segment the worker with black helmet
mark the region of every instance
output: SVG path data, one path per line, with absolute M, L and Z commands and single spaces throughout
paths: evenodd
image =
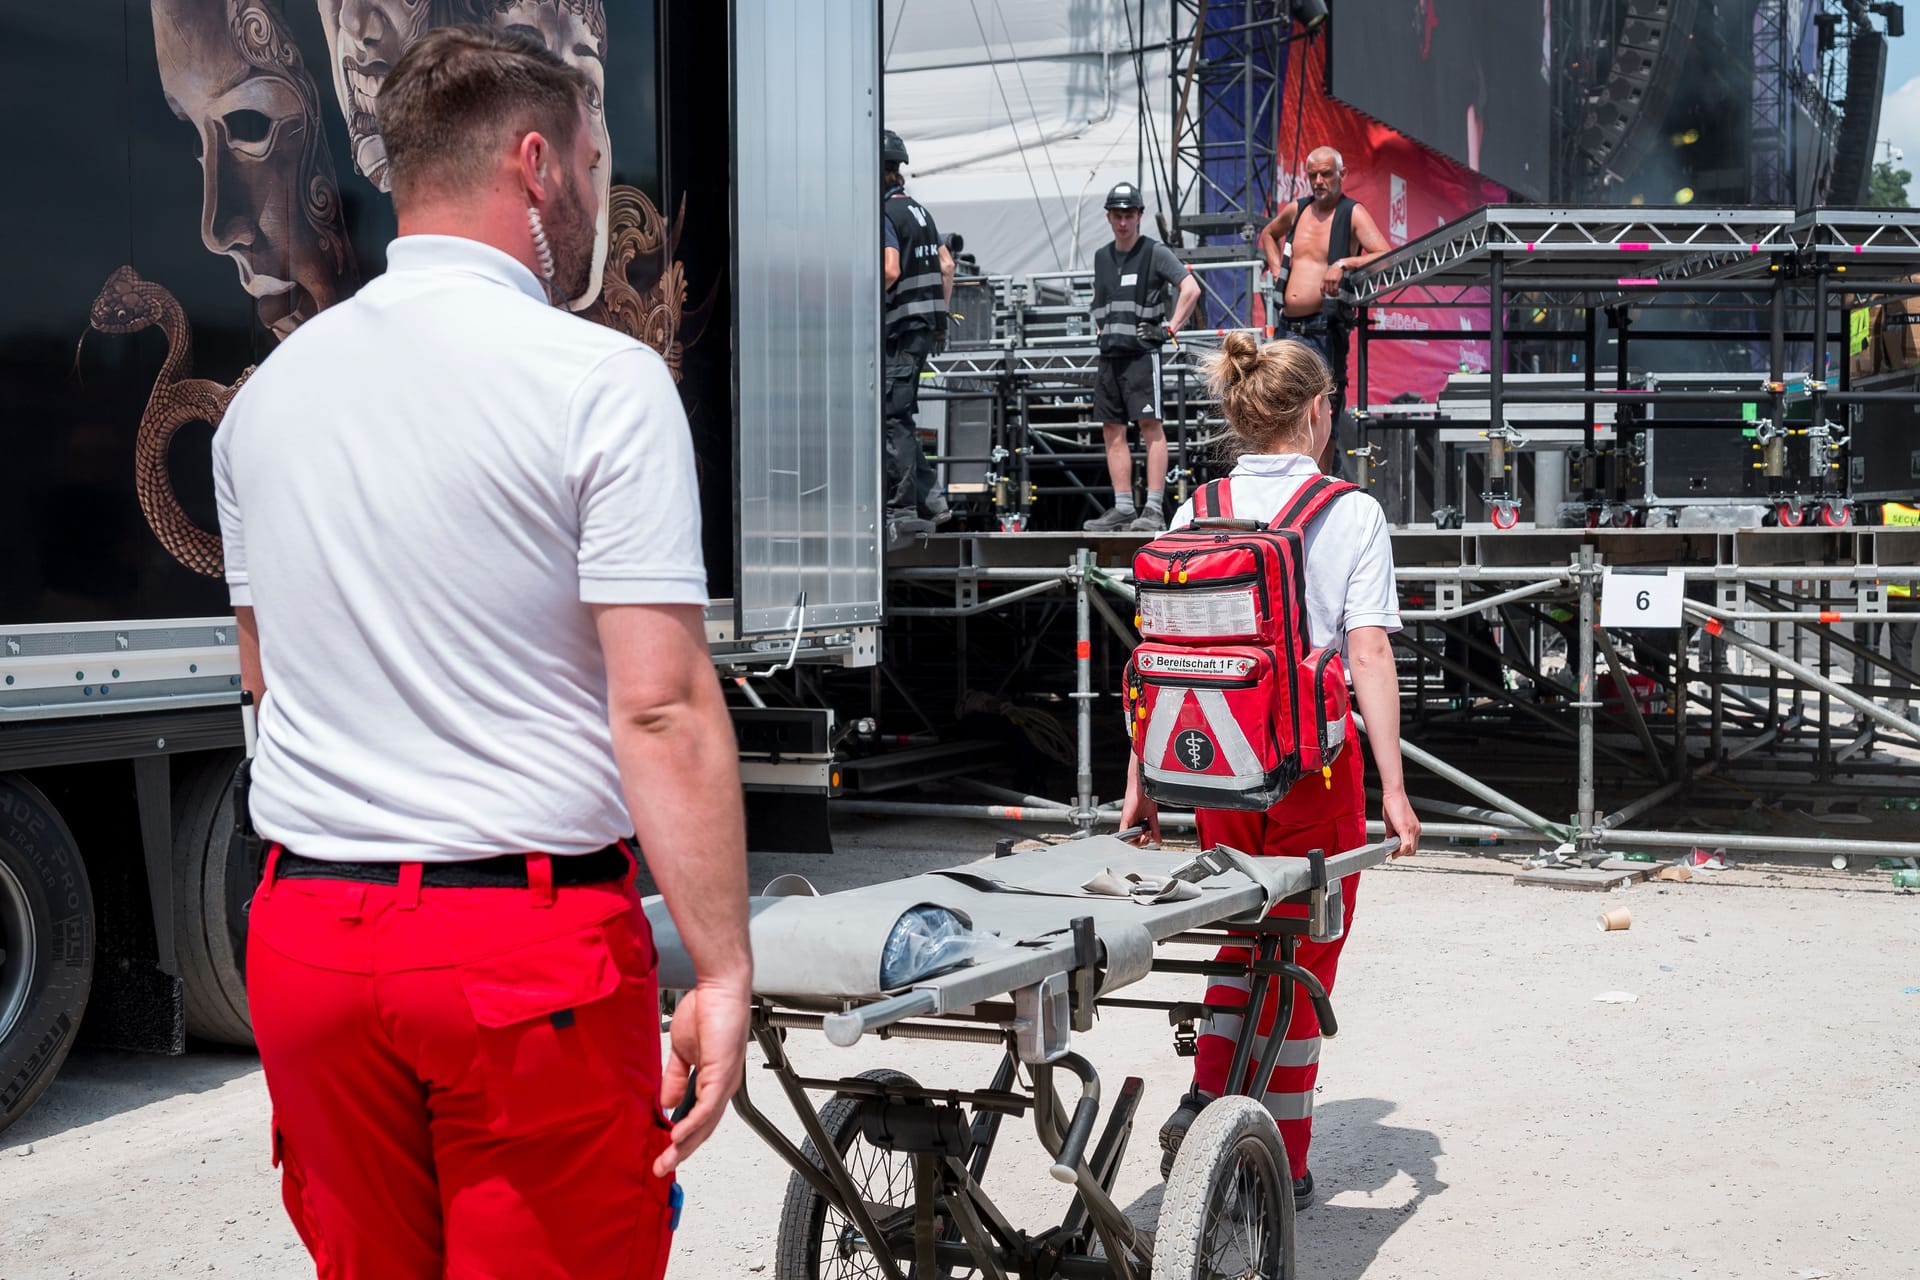
M 929 357 L 946 331 L 955 263 L 926 208 L 907 193 L 900 166 L 910 161 L 902 138 L 891 130 L 882 130 L 884 245 L 884 342 L 885 506 L 889 542 L 930 530 L 951 517 L 950 509 L 936 482 L 933 467 L 920 448 L 915 421 L 919 383 Z
M 1168 247 L 1138 233 L 1144 203 L 1137 185 L 1125 181 L 1111 188 L 1104 205 L 1114 241 L 1096 252 L 1092 311 L 1100 353 L 1094 391 L 1094 409 L 1103 424 L 1104 445 L 1114 492 L 1114 506 L 1083 524 L 1087 531 L 1110 532 L 1124 529 L 1156 533 L 1166 528 L 1163 499 L 1169 457 L 1162 419 L 1159 349 L 1166 339 L 1185 325 L 1199 299 L 1199 284 Z M 1127 439 L 1127 423 L 1137 421 L 1146 455 L 1146 502 L 1144 510 L 1135 510 L 1133 465 Z M 1167 290 L 1177 291 L 1170 320 L 1167 313 Z

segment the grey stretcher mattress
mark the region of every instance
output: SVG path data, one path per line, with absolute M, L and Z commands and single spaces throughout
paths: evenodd
M 1213 850 L 1215 870 L 1193 881 L 1198 892 L 1177 900 L 1155 902 L 1088 890 L 1089 881 L 1141 877 L 1150 887 L 1196 859 L 1193 851 L 1141 849 L 1111 837 L 1095 837 L 826 895 L 757 897 L 750 900 L 756 995 L 794 1007 L 832 1009 L 910 991 L 935 991 L 942 1012 L 1027 987 L 1072 966 L 1072 919 L 1091 916 L 1103 959 L 1102 992 L 1109 992 L 1146 976 L 1155 943 L 1191 929 L 1262 917 L 1278 900 L 1309 890 L 1311 873 L 1305 858 L 1255 858 L 1226 848 Z M 916 908 L 939 907 L 959 918 L 975 943 L 968 964 L 886 988 L 881 975 L 889 937 Z M 685 990 L 694 982 L 691 962 L 665 906 L 656 896 L 645 901 L 660 958 L 660 983 L 667 990 Z M 1383 862 L 1395 845 L 1389 840 L 1327 858 L 1328 880 Z

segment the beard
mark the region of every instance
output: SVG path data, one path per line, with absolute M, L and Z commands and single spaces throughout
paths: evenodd
M 597 231 L 597 220 L 587 209 L 581 192 L 569 174 L 559 188 L 551 205 L 547 227 L 554 264 L 553 293 L 563 301 L 584 295 L 591 283 Z

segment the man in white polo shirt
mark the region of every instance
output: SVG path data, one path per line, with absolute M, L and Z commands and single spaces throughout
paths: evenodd
M 215 441 L 216 484 L 245 683 L 261 709 L 250 811 L 270 853 L 250 915 L 249 1006 L 275 1112 L 274 1145 L 287 1208 L 325 1277 L 658 1277 L 666 1265 L 676 1166 L 713 1130 L 742 1072 L 750 990 L 741 807 L 734 740 L 705 644 L 700 526 L 688 429 L 665 363 L 637 342 L 556 309 L 591 273 L 597 200 L 587 78 L 527 38 L 453 26 L 423 36 L 387 77 L 378 105 L 400 228 L 384 277 L 302 326 L 263 364 L 230 406 Z M 662 1089 L 653 946 L 632 883 L 632 830 L 700 973 L 675 1019 L 672 1060 Z M 698 1095 L 678 1125 L 663 1115 L 683 1097 L 693 1066 Z

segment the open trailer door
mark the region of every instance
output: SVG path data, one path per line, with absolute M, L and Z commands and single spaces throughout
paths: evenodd
M 860 665 L 872 663 L 882 605 L 881 438 L 880 66 L 878 0 L 735 0 L 731 35 L 733 102 L 733 308 L 735 353 L 735 473 L 738 515 L 734 603 L 737 640 L 784 652 L 797 631 L 808 654 Z

